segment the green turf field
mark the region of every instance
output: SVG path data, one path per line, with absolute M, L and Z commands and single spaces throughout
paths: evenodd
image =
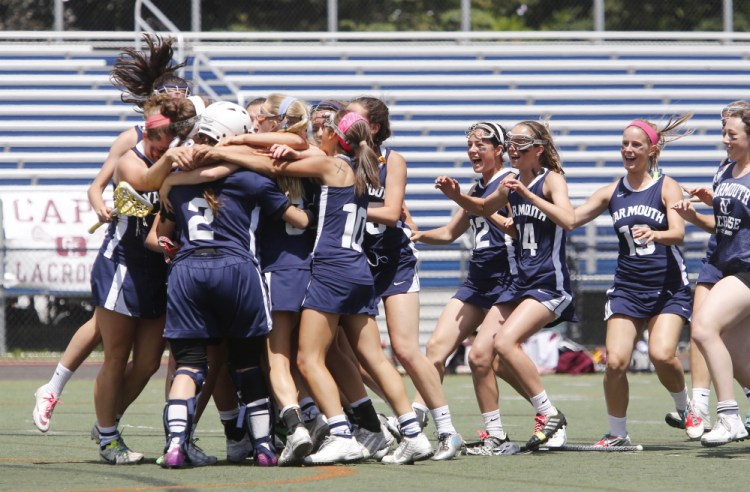
M 92 380 L 73 378 L 54 414 L 51 430 L 45 436 L 36 430 L 31 419 L 34 391 L 44 380 L 0 380 L 0 490 L 144 491 L 149 490 L 238 490 L 371 491 L 495 491 L 506 490 L 595 491 L 746 490 L 750 458 L 748 443 L 736 443 L 713 449 L 702 448 L 698 442 L 688 442 L 683 432 L 667 427 L 662 419 L 673 403 L 653 374 L 631 375 L 630 435 L 634 443 L 642 444 L 646 450 L 636 453 L 568 452 L 540 452 L 530 455 L 502 457 L 461 457 L 449 462 L 424 462 L 411 466 L 387 466 L 377 463 L 315 468 L 255 468 L 249 460 L 244 466 L 229 465 L 224 461 L 213 467 L 165 471 L 154 464 L 164 441 L 161 420 L 163 401 L 163 381 L 155 378 L 123 419 L 123 433 L 128 446 L 146 454 L 145 464 L 130 466 L 111 466 L 99 460 L 96 446 L 88 437 L 93 420 Z M 607 430 L 600 375 L 583 376 L 544 376 L 546 388 L 556 405 L 567 415 L 569 443 L 591 444 Z M 467 439 L 473 440 L 481 424 L 469 376 L 447 376 L 445 383 L 456 425 Z M 501 410 L 506 431 L 522 444 L 530 435 L 533 425 L 531 406 L 509 391 L 508 386 L 501 386 Z M 211 403 L 197 432 L 203 450 L 224 458 L 224 439 L 216 413 Z M 432 423 L 426 430 L 434 440 Z M 742 411 L 747 411 L 747 402 L 741 402 Z

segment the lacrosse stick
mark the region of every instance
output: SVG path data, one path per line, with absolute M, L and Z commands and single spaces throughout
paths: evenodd
M 115 208 L 112 213 L 112 218 L 118 215 L 127 216 L 144 217 L 150 214 L 153 209 L 153 205 L 145 198 L 138 193 L 126 181 L 121 181 L 116 188 L 114 192 L 114 204 Z M 104 222 L 99 222 L 89 228 L 88 231 L 92 235 Z

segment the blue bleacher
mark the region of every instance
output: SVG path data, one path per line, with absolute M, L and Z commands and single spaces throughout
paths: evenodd
M 437 174 L 457 177 L 468 188 L 474 179 L 466 158 L 464 130 L 475 121 L 489 119 L 510 127 L 515 121 L 551 116 L 550 124 L 561 152 L 574 204 L 580 204 L 592 191 L 622 174 L 618 147 L 622 129 L 632 119 L 645 117 L 657 121 L 692 110 L 695 133 L 667 146 L 660 160 L 665 171 L 686 185 L 707 185 L 724 153 L 720 135 L 719 110 L 729 101 L 747 98 L 747 81 L 750 74 L 746 51 L 739 47 L 689 44 L 647 45 L 642 44 L 502 43 L 475 42 L 458 45 L 404 43 L 399 53 L 366 43 L 332 43 L 288 46 L 195 44 L 187 53 L 196 60 L 193 75 L 222 98 L 245 100 L 272 92 L 284 92 L 311 102 L 332 98 L 346 100 L 362 95 L 380 96 L 390 105 L 394 135 L 389 143 L 405 155 L 410 169 L 406 200 L 419 227 L 432 228 L 446 223 L 456 206 L 431 186 Z M 51 184 L 81 185 L 93 178 L 114 138 L 141 118 L 119 99 L 120 92 L 110 85 L 108 72 L 118 54 L 110 48 L 47 45 L 36 51 L 3 47 L 0 66 L 0 189 Z M 613 273 L 617 251 L 607 216 L 570 234 L 582 279 L 606 278 Z M 462 240 L 444 248 L 420 246 L 422 284 L 427 287 L 454 287 L 465 272 L 468 250 Z M 685 249 L 691 273 L 696 273 L 707 236 L 689 226 Z M 593 262 L 585 248 L 586 236 L 593 231 L 598 241 Z

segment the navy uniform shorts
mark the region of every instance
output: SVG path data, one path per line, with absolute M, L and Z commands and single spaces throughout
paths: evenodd
M 154 319 L 163 316 L 166 310 L 166 269 L 162 265 L 154 266 L 149 266 L 145 264 L 129 264 L 115 262 L 100 254 L 96 256 L 91 275 L 92 299 L 94 305 L 114 312 L 135 318 Z
M 302 308 L 302 303 L 305 297 L 310 281 L 311 273 L 309 269 L 288 269 L 268 271 L 264 274 L 271 302 L 271 312 L 279 311 L 300 312 Z
M 378 297 L 383 298 L 394 295 L 420 291 L 420 284 L 417 269 L 417 257 L 410 248 L 403 248 L 393 254 L 386 254 L 374 250 L 366 252 L 375 284 L 375 292 Z
M 321 276 L 317 276 L 313 272 L 302 307 L 322 312 L 344 315 L 365 314 L 376 316 L 378 311 L 373 285 L 352 283 L 342 279 L 333 279 Z
M 165 338 L 243 338 L 267 335 L 271 328 L 269 305 L 264 282 L 257 265 L 248 259 L 229 255 L 218 255 L 213 257 L 191 258 L 175 263 L 170 272 L 168 283 L 168 296 Z
M 455 298 L 468 304 L 474 305 L 486 309 L 490 309 L 493 305 L 510 301 L 514 297 L 513 292 L 513 276 L 509 274 L 501 276 L 485 277 L 479 278 L 469 275 L 453 296 Z
M 608 300 L 605 306 L 605 320 L 616 314 L 624 315 L 639 319 L 647 319 L 662 314 L 676 314 L 689 321 L 692 314 L 692 294 L 689 286 L 679 286 L 672 289 L 648 292 L 628 290 L 620 288 L 612 288 L 607 291 Z
M 723 276 L 722 272 L 712 264 L 708 262 L 704 262 L 697 277 L 696 284 L 700 284 L 703 283 L 712 285 L 718 282 Z

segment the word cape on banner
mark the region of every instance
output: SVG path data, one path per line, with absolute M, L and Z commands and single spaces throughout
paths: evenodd
M 102 227 L 94 234 L 88 234 L 87 230 L 90 225 L 97 222 L 97 217 L 89 203 L 85 188 L 48 188 L 44 188 L 3 191 L 0 200 L 2 207 L 2 227 L 5 239 L 4 287 L 11 289 L 26 289 L 43 291 L 90 292 L 90 272 L 107 228 Z

